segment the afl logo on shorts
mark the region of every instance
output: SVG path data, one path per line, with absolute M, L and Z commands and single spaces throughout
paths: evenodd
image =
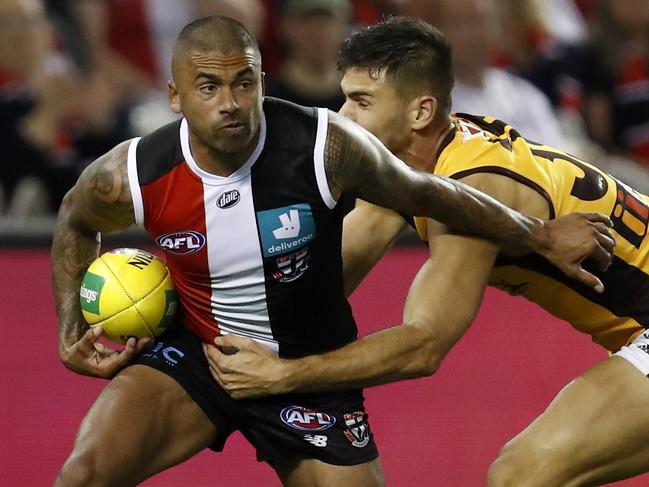
M 326 413 L 316 411 L 298 406 L 290 406 L 283 409 L 280 414 L 281 419 L 284 423 L 292 428 L 303 431 L 319 431 L 328 429 L 336 423 L 336 418 Z
M 235 206 L 240 200 L 240 195 L 239 191 L 235 189 L 235 190 L 228 191 L 224 193 L 219 196 L 216 203 L 218 207 L 222 209 L 226 209 Z
M 199 232 L 187 230 L 189 231 L 183 231 L 164 234 L 156 238 L 156 243 L 165 250 L 173 254 L 180 255 L 188 255 L 199 251 L 205 245 L 205 237 Z

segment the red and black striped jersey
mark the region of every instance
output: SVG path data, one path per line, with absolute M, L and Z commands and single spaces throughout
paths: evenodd
M 180 321 L 208 343 L 220 333 L 231 333 L 256 339 L 283 356 L 296 357 L 338 348 L 356 338 L 356 326 L 343 291 L 341 249 L 343 202 L 334 200 L 329 190 L 324 167 L 324 149 L 328 124 L 328 110 L 305 108 L 276 99 L 265 98 L 258 145 L 247 162 L 229 177 L 221 177 L 202 170 L 193 158 L 189 142 L 189 128 L 186 120 L 177 121 L 131 143 L 128 158 L 128 171 L 137 224 L 143 225 L 164 253 L 180 298 Z

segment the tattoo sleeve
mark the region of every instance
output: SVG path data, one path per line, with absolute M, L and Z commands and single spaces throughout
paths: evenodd
M 500 203 L 493 198 L 463 183 L 412 169 L 388 151 L 377 138 L 354 123 L 330 112 L 327 140 L 325 147 L 325 167 L 331 194 L 337 198 L 343 191 L 352 190 L 361 198 L 377 205 L 393 209 L 408 215 L 429 217 L 445 224 L 455 231 L 474 235 L 492 240 L 509 253 L 518 254 L 541 250 L 545 245 L 542 234 L 543 220 L 528 217 Z
M 82 316 L 79 301 L 79 288 L 85 272 L 94 259 L 98 256 L 100 244 L 100 232 L 110 233 L 125 229 L 133 223 L 133 210 L 126 166 L 128 142 L 124 142 L 97 160 L 84 171 L 75 185 L 64 198 L 58 216 L 51 252 L 51 273 L 55 305 L 59 324 L 59 352 L 63 351 L 78 341 L 88 327 Z

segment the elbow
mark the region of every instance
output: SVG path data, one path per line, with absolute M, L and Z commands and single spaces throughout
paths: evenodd
M 418 361 L 418 365 L 416 371 L 416 377 L 427 377 L 431 376 L 436 373 L 440 366 L 442 361 L 442 357 L 438 354 L 434 353 L 427 353 Z
M 418 342 L 411 364 L 412 378 L 425 377 L 431 376 L 436 373 L 440 366 L 444 356 L 441 337 L 434 331 L 427 330 L 418 337 Z

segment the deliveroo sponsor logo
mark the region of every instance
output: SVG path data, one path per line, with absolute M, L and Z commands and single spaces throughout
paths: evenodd
M 80 301 L 81 307 L 84 311 L 99 315 L 100 314 L 99 307 L 100 295 L 105 282 L 105 278 L 101 276 L 88 272 L 87 272 L 82 282 L 80 290 Z
M 257 216 L 261 237 L 264 257 L 270 257 L 288 253 L 306 245 L 315 237 L 315 225 L 310 205 L 307 203 L 304 203 L 258 212 Z

